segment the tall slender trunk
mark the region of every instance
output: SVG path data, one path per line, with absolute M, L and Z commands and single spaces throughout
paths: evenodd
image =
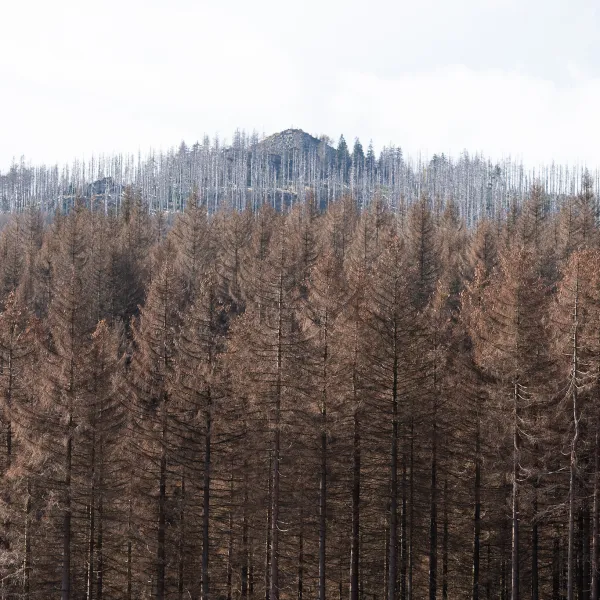
M 88 555 L 87 589 L 86 594 L 87 600 L 92 600 L 94 588 L 95 546 L 96 542 L 95 509 L 96 481 L 96 466 L 95 451 L 96 449 L 95 432 L 92 432 L 92 437 L 90 479 L 90 499 L 88 507 L 89 522 Z
M 560 600 L 561 569 L 560 552 L 560 538 L 557 530 L 554 535 L 553 542 L 552 565 L 552 600 Z
M 598 473 L 600 466 L 600 447 L 599 432 L 600 428 L 597 421 L 596 428 L 595 441 L 594 462 L 593 485 L 592 520 L 592 544 L 591 567 L 591 600 L 599 600 L 599 533 L 599 480 Z
M 353 423 L 354 429 L 353 444 L 352 485 L 352 517 L 351 540 L 350 579 L 350 600 L 359 600 L 359 578 L 360 548 L 360 503 L 361 483 L 360 479 L 361 473 L 361 453 L 360 426 L 358 413 L 358 409 L 355 409 Z
M 302 508 L 301 507 L 300 518 L 299 550 L 298 559 L 298 581 L 297 600 L 303 600 L 304 582 L 304 517 Z
M 230 480 L 229 501 L 228 534 L 227 572 L 227 600 L 232 600 L 232 587 L 233 565 L 233 548 L 234 530 L 233 532 L 234 524 L 233 506 L 234 496 L 234 479 L 233 475 L 234 471 L 233 459 L 231 462 Z
M 394 336 L 394 354 L 393 371 L 392 394 L 392 435 L 390 457 L 390 471 L 389 536 L 387 600 L 397 600 L 396 588 L 397 574 L 397 554 L 398 542 L 397 538 L 398 528 L 398 509 L 397 505 L 398 495 L 398 449 L 399 427 L 398 394 L 399 360 L 397 344 L 397 338 L 398 336 L 395 325 Z
M 186 523 L 185 520 L 186 517 L 185 512 L 185 474 L 182 467 L 181 482 L 181 491 L 179 513 L 179 529 L 178 552 L 178 600 L 183 600 L 184 596 L 185 559 L 185 527 Z
M 243 480 L 244 489 L 243 496 L 242 538 L 242 555 L 241 578 L 241 598 L 245 600 L 248 595 L 248 574 L 250 558 L 249 553 L 249 539 L 248 531 L 249 527 L 248 522 L 248 504 L 249 500 L 248 493 L 248 463 L 247 458 L 245 458 L 243 468 L 244 475 Z
M 132 490 L 130 484 L 129 490 L 128 507 L 127 546 L 127 591 L 126 596 L 127 600 L 132 600 L 132 590 L 133 592 L 132 579 L 133 568 L 132 561 L 133 556 L 132 549 L 132 538 L 133 516 Z M 132 472 L 130 482 L 134 476 Z
M 63 554 L 62 571 L 61 594 L 61 600 L 71 600 L 71 487 L 72 465 L 72 415 L 69 415 L 68 424 L 68 434 L 66 447 L 65 464 L 65 489 L 63 513 Z
M 210 590 L 209 564 L 210 546 L 210 496 L 211 474 L 211 446 L 212 424 L 212 406 L 211 393 L 209 388 L 208 393 L 207 407 L 205 414 L 205 441 L 204 462 L 203 485 L 203 504 L 202 527 L 202 600 L 209 600 Z
M 278 294 L 278 309 L 276 373 L 275 422 L 275 427 L 273 449 L 273 471 L 272 476 L 273 480 L 271 522 L 271 545 L 270 560 L 271 564 L 270 589 L 270 600 L 279 600 L 279 522 L 280 500 L 280 466 L 281 434 L 281 404 L 283 389 L 282 373 L 283 367 L 283 274 L 280 272 Z
M 252 544 L 250 545 L 249 554 L 248 581 L 248 595 L 250 600 L 254 599 L 254 557 L 253 548 Z
M 25 512 L 24 551 L 23 569 L 24 573 L 23 584 L 23 600 L 30 600 L 30 585 L 31 563 L 31 514 L 32 510 L 31 493 L 31 483 L 29 479 L 27 479 L 27 489 L 25 503 Z
M 539 600 L 539 533 L 540 525 L 538 515 L 538 500 L 539 476 L 535 475 L 532 487 L 532 492 L 533 496 L 532 501 L 532 516 L 531 521 L 532 525 L 531 540 L 531 600 Z M 536 439 L 533 444 L 533 453 L 536 461 L 540 453 L 540 447 Z M 533 420 L 537 427 L 539 417 L 537 407 L 534 403 L 533 412 Z
M 88 547 L 87 551 L 88 555 L 87 560 L 86 587 L 86 600 L 92 600 L 95 587 L 94 584 L 95 582 L 94 577 L 96 533 L 95 529 L 95 508 L 93 505 L 93 499 L 91 498 L 87 508 L 88 518 Z
M 565 549 L 565 544 L 561 544 L 560 562 L 561 574 L 561 600 L 567 597 L 566 596 L 568 585 L 568 542 Z
M 279 600 L 279 509 L 280 487 L 280 474 L 279 470 L 280 454 L 280 433 L 279 426 L 277 426 L 274 437 L 273 478 L 271 521 L 270 573 L 270 589 L 269 596 L 270 600 Z
M 589 507 L 586 503 L 582 510 L 582 555 L 581 559 L 582 569 L 582 589 L 581 600 L 589 600 L 590 596 L 590 514 Z
M 270 600 L 271 584 L 270 586 L 271 568 L 271 536 L 272 532 L 271 528 L 272 510 L 273 502 L 272 498 L 273 492 L 273 457 L 272 452 L 269 452 L 269 463 L 268 486 L 267 511 L 265 550 L 265 572 L 264 574 L 265 582 L 264 586 L 265 590 L 265 600 Z
M 406 600 L 407 596 L 407 577 L 408 555 L 407 504 L 407 460 L 406 449 L 404 449 L 402 457 L 402 486 L 401 509 L 401 523 L 400 566 L 400 600 Z
M 275 441 L 273 449 L 273 492 L 271 514 L 271 550 L 270 554 L 271 562 L 270 592 L 269 594 L 270 600 L 279 600 L 279 494 L 280 490 L 279 479 L 279 466 L 281 447 L 281 434 L 278 423 L 275 430 Z
M 166 500 L 167 466 L 167 450 L 166 446 L 167 440 L 167 411 L 166 406 L 167 398 L 163 396 L 161 411 L 162 429 L 159 474 L 158 520 L 157 539 L 156 580 L 156 600 L 165 600 L 165 594 L 166 552 L 165 546 L 166 524 Z
M 384 561 L 383 570 L 384 574 L 389 573 L 389 558 L 390 554 L 389 549 L 390 545 L 388 527 L 386 526 L 383 531 L 383 551 Z M 389 588 L 389 580 L 387 577 L 385 578 L 383 595 L 386 600 L 388 598 Z M 387 510 L 388 514 L 390 510 L 390 505 L 388 502 Z
M 359 598 L 365 598 L 365 586 L 364 567 L 364 563 L 360 561 L 359 566 Z M 361 541 L 361 548 L 363 544 L 363 534 L 361 534 L 360 543 Z
M 513 452 L 512 495 L 512 536 L 511 559 L 511 600 L 519 600 L 519 586 L 520 582 L 519 569 L 519 491 L 518 484 L 520 452 L 520 438 L 518 426 L 518 407 L 519 385 L 515 380 L 513 394 Z
M 486 592 L 486 600 L 491 600 L 492 579 L 491 578 L 491 545 L 488 541 L 487 546 L 486 575 L 485 580 L 486 582 L 485 586 Z
M 446 478 L 444 484 L 444 494 L 443 517 L 442 564 L 442 600 L 448 600 L 448 587 L 449 583 L 448 579 L 449 557 L 449 532 L 448 509 L 448 483 Z
M 10 470 L 12 463 L 13 446 L 12 417 L 11 413 L 13 384 L 13 351 L 12 347 L 16 326 L 14 323 L 11 328 L 11 341 L 9 351 L 7 364 L 8 378 L 7 387 L 4 398 L 8 412 L 8 421 L 6 424 L 6 473 Z M 10 551 L 10 537 L 11 519 L 9 515 L 6 515 L 4 521 L 5 536 L 4 539 L 6 551 Z M 12 506 L 11 488 L 7 485 L 5 500 L 7 507 Z
M 504 545 L 502 551 L 501 565 L 500 584 L 500 596 L 501 600 L 507 600 L 508 596 L 507 573 L 507 563 Z
M 409 458 L 410 464 L 409 491 L 409 538 L 408 561 L 408 600 L 413 600 L 413 576 L 414 554 L 414 416 L 413 418 L 414 402 L 412 406 L 410 421 L 410 454 Z
M 474 516 L 474 533 L 473 556 L 473 577 L 472 600 L 479 600 L 480 574 L 480 555 L 481 533 L 481 465 L 480 414 L 478 409 L 476 419 L 476 436 L 475 463 Z
M 328 385 L 328 341 L 329 316 L 327 311 L 325 311 L 323 322 L 323 334 L 324 338 L 322 362 L 323 361 L 322 377 L 321 404 L 321 447 L 320 451 L 321 455 L 320 476 L 319 501 L 319 593 L 318 591 L 319 600 L 326 600 L 326 556 L 327 534 L 327 456 L 328 450 L 327 427 L 327 409 L 328 399 L 327 395 Z
M 574 600 L 575 594 L 575 576 L 576 564 L 575 555 L 576 551 L 575 544 L 575 527 L 577 468 L 577 444 L 579 436 L 579 423 L 576 385 L 573 385 L 572 400 L 573 400 L 574 432 L 571 445 L 570 462 L 569 493 L 568 537 L 567 572 L 567 600 Z
M 539 526 L 537 518 L 538 506 L 538 496 L 537 485 L 534 483 L 532 507 L 533 515 L 531 545 L 531 600 L 539 600 L 539 581 L 538 558 L 539 536 Z
M 354 405 L 353 424 L 352 475 L 352 514 L 351 537 L 350 578 L 350 600 L 359 600 L 360 594 L 360 512 L 361 490 L 361 442 L 358 369 L 358 357 L 360 352 L 359 339 L 359 305 L 358 300 L 354 306 L 355 315 L 354 320 L 354 338 L 352 364 L 352 389 Z
M 583 507 L 580 506 L 578 510 L 577 527 L 577 546 L 576 569 L 576 580 L 577 592 L 576 594 L 577 600 L 583 600 L 584 594 L 584 570 L 583 566 L 584 546 L 585 543 L 584 538 L 584 518 Z
M 437 594 L 437 494 L 437 424 L 436 419 L 437 399 L 434 404 L 433 426 L 432 433 L 431 467 L 430 514 L 429 549 L 429 600 L 436 600 Z
M 14 382 L 13 371 L 13 350 L 12 346 L 14 337 L 16 332 L 16 323 L 11 326 L 10 345 L 7 364 L 8 378 L 7 387 L 5 393 L 5 400 L 8 411 L 8 415 L 9 419 L 6 425 L 6 437 L 7 459 L 7 470 L 10 469 L 12 462 L 12 420 L 11 422 L 12 416 L 10 413 L 12 405 L 12 395 Z
M 103 545 L 104 541 L 103 522 L 104 517 L 103 502 L 103 494 L 101 489 L 98 499 L 97 518 L 97 545 L 96 553 L 97 557 L 96 592 L 96 596 L 97 600 L 102 600 L 103 596 L 104 564 L 104 549 Z M 99 484 L 102 486 L 102 479 Z
M 571 376 L 571 390 L 573 421 L 573 435 L 571 443 L 570 460 L 569 495 L 568 545 L 567 568 L 567 600 L 574 600 L 575 590 L 575 527 L 577 460 L 577 455 L 579 435 L 579 414 L 577 384 L 578 358 L 578 278 L 577 278 L 573 319 L 572 357 Z
M 319 600 L 326 600 L 326 550 L 327 506 L 327 453 L 326 408 L 325 404 L 322 408 L 321 454 L 319 504 L 319 590 L 318 594 Z

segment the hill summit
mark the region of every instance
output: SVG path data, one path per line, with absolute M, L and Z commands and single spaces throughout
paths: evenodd
M 283 131 L 273 134 L 261 141 L 257 146 L 262 149 L 266 150 L 267 154 L 281 156 L 296 151 L 307 153 L 314 151 L 318 152 L 330 159 L 336 152 L 327 142 L 299 129 L 288 129 Z

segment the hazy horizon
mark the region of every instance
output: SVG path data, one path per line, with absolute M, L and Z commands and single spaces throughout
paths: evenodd
M 163 149 L 200 140 L 205 133 L 230 139 L 236 128 L 268 135 L 295 126 L 314 135 L 328 134 L 335 143 L 342 133 L 350 145 L 357 136 L 366 148 L 371 139 L 377 151 L 392 142 L 410 155 L 481 153 L 494 159 L 510 155 L 530 165 L 556 163 L 600 165 L 600 119 L 593 117 L 600 100 L 600 56 L 595 50 L 600 22 L 599 11 L 593 0 L 558 2 L 494 0 L 484 5 L 474 0 L 463 0 L 449 5 L 433 0 L 416 3 L 377 1 L 366 6 L 357 1 L 305 2 L 301 9 L 265 0 L 250 4 L 235 0 L 226 5 L 180 0 L 170 3 L 107 0 L 99 11 L 92 3 L 63 0 L 50 5 L 37 0 L 5 6 L 5 28 L 0 43 L 0 72 L 4 92 L 0 97 L 1 133 L 0 172 L 22 155 L 33 164 L 71 163 L 75 158 Z

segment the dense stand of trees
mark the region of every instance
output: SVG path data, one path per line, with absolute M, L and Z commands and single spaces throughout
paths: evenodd
M 424 195 L 404 211 L 393 211 L 377 196 L 363 209 L 349 196 L 320 211 L 314 196 L 282 213 L 264 205 L 257 211 L 211 211 L 195 189 L 173 223 L 147 213 L 142 194 L 127 188 L 119 213 L 89 210 L 82 202 L 50 218 L 33 208 L 11 217 L 0 233 L 0 598 L 108 599 L 115 598 L 284 600 L 526 599 L 598 600 L 600 592 L 600 233 L 592 183 L 587 175 L 581 193 L 566 198 L 558 212 L 551 212 L 543 186 L 533 185 L 524 202 L 502 218 L 484 219 L 469 229 L 453 201 L 443 205 Z M 347 168 L 363 149 L 345 150 Z
M 508 157 L 496 162 L 483 155 L 463 152 L 453 158 L 440 153 L 428 157 L 406 155 L 400 147 L 392 145 L 380 148 L 377 155 L 371 143 L 365 149 L 359 140 L 347 141 L 342 134 L 335 147 L 327 137 L 316 138 L 300 130 L 287 130 L 266 138 L 237 130 L 228 142 L 206 136 L 199 142 L 162 151 L 151 151 L 144 155 L 103 155 L 62 165 L 31 165 L 22 157 L 11 165 L 0 165 L 0 211 L 19 212 L 30 206 L 38 206 L 42 211 L 68 210 L 78 197 L 84 196 L 88 205 L 104 211 L 129 209 L 121 204 L 123 187 L 130 185 L 140 190 L 149 212 L 182 211 L 192 190 L 196 189 L 211 213 L 227 207 L 241 210 L 267 204 L 277 209 L 313 198 L 321 209 L 343 196 L 351 196 L 361 208 L 368 206 L 374 197 L 378 197 L 392 210 L 403 211 L 426 194 L 436 206 L 455 201 L 461 215 L 469 225 L 483 218 L 494 218 L 522 204 L 534 182 L 539 182 L 545 193 L 544 202 L 552 209 L 585 187 L 584 171 L 580 165 L 527 165 Z M 600 180 L 597 171 L 592 174 L 598 184 Z

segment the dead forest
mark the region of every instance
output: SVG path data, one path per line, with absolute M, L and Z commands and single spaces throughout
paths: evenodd
M 149 214 L 141 193 L 126 187 L 118 211 L 93 210 L 76 201 L 68 212 L 48 214 L 31 207 L 9 217 L 0 234 L 0 598 L 256 600 L 562 599 L 598 600 L 600 592 L 600 241 L 598 204 L 589 175 L 578 192 L 550 209 L 542 185 L 533 185 L 521 203 L 469 227 L 454 202 L 437 203 L 425 195 L 404 209 L 391 211 L 376 197 L 362 211 L 350 196 L 321 207 L 310 198 L 281 212 L 264 205 L 254 210 L 208 210 L 201 194 L 191 193 L 179 215 Z

